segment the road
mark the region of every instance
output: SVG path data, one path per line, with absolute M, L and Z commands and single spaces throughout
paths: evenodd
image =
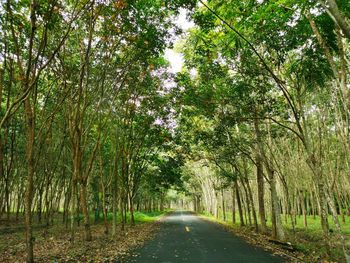
M 262 249 L 248 244 L 241 239 L 226 231 L 218 225 L 199 218 L 199 217 L 189 212 L 177 211 L 165 218 L 158 234 L 151 240 L 145 243 L 145 245 L 133 252 L 133 256 L 125 261 L 129 263 L 181 263 L 185 262 L 192 263 L 241 263 L 245 262 L 254 263 L 279 263 L 285 261 L 281 258 L 270 254 Z

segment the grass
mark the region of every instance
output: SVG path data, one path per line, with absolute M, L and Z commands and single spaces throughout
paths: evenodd
M 172 210 L 165 210 L 163 211 L 155 211 L 151 212 L 141 211 L 135 211 L 134 214 L 135 223 L 143 223 L 154 222 L 156 221 L 166 214 Z M 131 217 L 130 213 L 128 211 L 127 216 L 127 223 L 130 223 Z M 108 221 L 112 221 L 112 217 L 113 217 L 112 213 L 109 213 L 108 216 Z M 120 214 L 117 214 L 117 220 L 120 224 L 121 221 L 121 217 Z
M 305 231 L 311 234 L 322 235 L 322 231 L 321 224 L 319 216 L 307 216 L 307 227 L 304 226 L 304 220 L 303 216 L 296 216 L 296 224 L 295 228 L 296 232 L 301 231 Z M 343 223 L 339 217 L 340 226 L 344 235 L 350 235 L 350 216 L 345 216 L 345 223 Z M 285 216 L 281 214 L 282 223 L 284 227 L 287 231 L 292 231 L 292 227 L 291 220 L 289 216 L 286 222 Z M 332 216 L 328 217 L 329 226 L 331 230 L 335 231 L 335 225 Z M 227 222 L 232 223 L 232 212 L 226 212 L 226 218 Z M 266 223 L 268 227 L 272 227 L 272 223 L 268 215 Z M 237 212 L 236 217 L 236 225 L 240 225 L 240 220 Z M 223 216 L 219 212 L 219 219 L 223 222 Z M 202 214 L 206 216 L 212 216 L 207 213 Z
M 296 222 L 295 231 L 293 231 L 290 216 L 286 222 L 283 214 L 281 217 L 283 225 L 287 235 L 287 239 L 292 242 L 297 249 L 305 254 L 309 254 L 311 258 L 306 261 L 309 262 L 321 262 L 316 259 L 325 258 L 333 260 L 337 262 L 345 262 L 343 252 L 340 245 L 339 238 L 335 234 L 331 235 L 329 241 L 331 246 L 330 251 L 327 251 L 319 216 L 307 216 L 307 227 L 304 226 L 304 220 L 303 216 L 296 216 Z M 208 220 L 214 221 L 227 226 L 233 229 L 240 229 L 240 220 L 237 212 L 236 217 L 236 224 L 232 224 L 232 213 L 228 212 L 226 214 L 226 221 L 223 220 L 222 214 L 217 218 L 210 214 L 206 213 L 202 213 Z M 346 215 L 344 224 L 339 217 L 342 233 L 349 244 L 350 236 L 350 217 Z M 333 222 L 333 218 L 329 216 L 328 220 L 330 228 L 334 233 L 335 230 L 335 226 Z M 268 216 L 267 226 L 271 232 L 272 223 Z M 252 226 L 245 227 L 252 229 Z
M 163 211 L 147 212 L 135 212 L 134 217 L 135 215 L 135 221 L 138 222 L 152 222 L 156 221 L 166 214 L 167 213 L 171 211 L 165 210 L 167 211 Z
M 322 234 L 322 230 L 321 226 L 320 217 L 318 216 L 307 216 L 307 227 L 304 226 L 304 220 L 303 216 L 297 216 L 296 219 L 296 225 L 295 227 L 296 231 L 306 231 L 313 234 Z M 344 223 L 339 219 L 340 224 L 342 231 L 343 235 L 350 235 L 350 216 L 346 216 L 345 219 L 345 223 Z M 285 218 L 282 214 L 282 222 L 284 227 L 289 230 L 292 231 L 292 226 L 291 222 L 290 217 L 288 219 L 286 223 Z M 335 225 L 331 216 L 328 216 L 328 220 L 330 229 L 334 231 L 335 229 Z M 271 227 L 272 223 L 269 219 L 266 224 Z
M 3 233 L 11 233 L 24 232 L 24 220 L 22 212 L 16 222 L 15 219 L 15 214 L 11 214 L 9 221 L 4 218 L 0 220 L 0 235 Z M 138 224 L 155 222 L 163 216 L 171 211 L 170 209 L 167 209 L 163 211 L 154 211 L 150 212 L 144 211 L 135 211 L 134 214 L 135 223 Z M 95 219 L 95 214 L 90 212 L 90 225 L 99 224 L 103 224 L 103 215 L 104 214 L 100 213 L 97 221 Z M 33 213 L 33 228 L 44 228 L 46 222 L 43 214 L 42 223 L 37 222 L 37 217 L 35 213 Z M 62 214 L 60 213 L 54 215 L 53 221 L 53 225 L 62 225 Z M 80 224 L 83 225 L 83 216 L 84 215 L 80 214 L 74 218 L 76 218 L 76 221 L 79 217 Z M 112 222 L 113 214 L 109 212 L 107 217 L 109 224 Z M 126 223 L 130 224 L 131 220 L 131 216 L 128 211 L 126 218 Z M 121 224 L 121 216 L 119 212 L 117 214 L 117 224 Z M 52 221 L 50 219 L 50 225 L 52 225 Z M 68 221 L 70 222 L 70 217 L 68 217 Z
M 160 218 L 171 211 L 170 209 L 166 209 L 162 211 L 154 211 L 150 212 L 146 211 L 135 211 L 134 214 L 135 223 L 137 224 L 140 223 L 144 223 L 157 221 Z M 109 212 L 107 216 L 107 219 L 110 223 L 113 219 L 113 213 Z M 90 223 L 96 222 L 95 221 L 95 215 L 94 213 L 90 213 Z M 126 219 L 127 219 L 126 223 L 130 223 L 131 221 L 131 216 L 130 212 L 127 212 L 127 214 Z M 121 215 L 118 211 L 117 216 L 117 223 L 121 223 Z M 98 220 L 100 222 L 102 222 L 104 218 L 103 219 L 103 215 L 102 211 L 99 215 Z M 79 214 L 80 223 L 81 222 L 83 221 L 83 214 Z M 34 217 L 35 219 L 35 214 Z M 77 215 L 76 218 L 78 217 Z

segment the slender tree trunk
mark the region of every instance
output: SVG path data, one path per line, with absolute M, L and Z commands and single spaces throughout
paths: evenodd
M 255 118 L 254 123 L 255 133 L 257 140 L 258 144 L 256 156 L 256 164 L 257 180 L 258 196 L 259 214 L 261 226 L 261 230 L 264 234 L 265 233 L 267 232 L 266 221 L 265 211 L 264 188 L 264 183 L 263 166 L 261 154 L 261 145 L 260 147 L 261 141 L 261 133 L 259 125 L 259 121 L 258 118 Z
M 160 198 L 160 211 L 164 211 L 164 197 L 163 193 L 161 193 Z
M 247 186 L 249 201 L 251 205 L 252 214 L 253 216 L 253 220 L 256 233 L 257 231 L 258 233 L 259 228 L 258 230 L 258 225 L 256 212 L 255 210 L 253 196 L 249 182 L 250 181 L 246 178 L 245 177 L 245 182 Z
M 226 213 L 225 209 L 226 210 L 225 206 L 224 193 L 222 188 L 221 191 L 222 205 L 223 219 L 225 222 L 226 220 Z
M 42 221 L 42 199 L 43 191 L 42 186 L 40 190 L 39 188 L 38 195 L 38 200 L 37 209 L 38 223 L 41 223 Z
M 6 205 L 4 205 L 4 209 L 6 207 L 7 216 L 7 220 L 9 220 L 10 216 L 10 204 L 9 200 L 10 196 L 8 174 L 5 177 L 4 170 L 4 164 L 3 141 L 1 131 L 0 132 L 0 181 L 1 183 L 3 179 L 5 182 L 5 186 L 4 192 L 5 198 L 4 203 L 6 203 Z M 1 89 L 0 94 L 0 99 L 2 99 L 2 94 L 1 96 L 2 90 L 2 71 L 0 68 L 0 85 Z M 2 211 L 1 212 L 0 210 L 0 219 L 1 217 Z M 1 206 L 3 202 L 1 202 L 0 205 Z M 0 104 L 1 106 L 1 102 L 0 100 Z M 1 210 L 1 209 L 2 207 L 0 207 Z
M 112 193 L 112 236 L 114 237 L 116 236 L 117 220 L 117 201 L 116 194 L 116 190 L 113 186 Z
M 236 195 L 237 203 L 239 213 L 240 221 L 240 226 L 244 226 L 245 225 L 243 215 L 242 206 L 239 192 L 238 185 L 237 181 L 235 179 L 235 183 L 234 181 Z
M 72 179 L 71 186 L 71 198 L 70 213 L 70 242 L 73 243 L 74 243 L 75 237 L 75 220 L 76 204 L 77 200 L 76 195 L 76 190 L 77 186 L 76 181 L 73 177 Z M 79 216 L 79 214 L 76 215 Z
M 117 224 L 117 218 L 118 198 L 118 185 L 119 165 L 118 167 L 119 161 L 119 157 L 118 150 L 115 155 L 114 162 L 114 167 L 112 170 L 112 195 L 113 204 L 112 202 L 113 215 L 112 232 L 112 236 L 114 237 L 116 236 Z
M 281 240 L 285 240 L 285 236 L 283 228 L 280 214 L 280 210 L 278 198 L 276 188 L 276 180 L 274 175 L 274 171 L 270 169 L 267 167 L 269 178 L 271 194 L 271 211 L 272 215 L 273 233 L 273 238 L 275 238 Z
M 101 148 L 99 145 L 99 166 L 101 183 L 102 193 L 102 208 L 104 220 L 104 229 L 105 227 L 104 234 L 107 235 L 108 235 L 108 220 L 107 215 L 108 217 L 108 212 L 106 202 L 106 187 L 104 177 L 103 164 Z M 113 173 L 110 172 L 109 176 L 113 176 Z
M 306 203 L 305 205 L 306 201 L 306 195 L 305 197 L 302 189 L 300 192 L 300 198 L 302 213 L 303 215 L 304 227 L 307 228 L 307 218 Z
M 316 206 L 317 201 L 315 201 L 315 196 L 314 191 L 311 191 L 311 197 L 310 195 L 311 201 L 310 199 L 311 203 L 311 207 L 313 218 L 314 219 L 316 219 L 316 208 L 317 204 Z
M 8 175 L 9 177 L 8 173 L 5 177 L 5 200 L 6 204 L 7 220 L 11 219 L 10 218 L 10 193 L 9 184 L 9 180 Z M 0 164 L 0 170 L 2 169 Z
M 122 197 L 120 199 L 120 206 L 121 210 L 120 208 L 121 214 L 121 230 L 123 231 L 125 230 L 126 216 L 125 206 L 126 206 L 124 201 L 124 197 L 122 193 Z
M 217 218 L 218 220 L 219 216 L 219 208 L 218 195 L 216 190 L 214 190 L 215 194 L 214 192 L 215 200 L 215 206 L 214 210 L 215 208 L 214 212 L 215 210 L 214 214 L 215 218 Z
M 63 222 L 65 225 L 66 229 L 68 229 L 68 218 L 69 208 L 69 204 L 71 200 L 71 187 L 73 186 L 70 186 L 65 192 L 64 208 L 63 217 Z
M 3 141 L 2 130 L 0 130 L 0 182 L 1 184 L 4 179 L 5 181 L 5 186 L 6 184 L 6 179 L 4 175 L 4 160 L 3 145 Z M 4 61 L 2 67 L 0 67 L 0 108 L 2 109 L 3 90 L 4 84 L 4 73 L 6 65 L 7 58 L 6 53 L 4 58 L 3 56 Z M 2 217 L 3 209 L 3 204 L 5 207 L 6 196 L 6 192 L 5 194 L 5 201 L 1 192 L 1 187 L 0 189 L 0 218 Z M 9 221 L 9 212 L 7 212 L 7 218 Z M 7 50 L 7 45 L 5 44 L 6 45 L 5 50 Z M 6 191 L 6 187 L 5 190 Z
M 236 224 L 236 203 L 235 192 L 235 188 L 233 185 L 232 190 L 232 223 L 235 224 Z
M 344 202 L 342 197 L 339 197 L 340 207 L 339 206 L 340 212 L 340 214 L 342 219 L 342 223 L 344 224 L 346 223 L 345 214 L 343 210 L 345 206 Z
M 90 227 L 88 207 L 87 202 L 87 196 L 86 191 L 87 185 L 86 187 L 86 182 L 84 182 L 80 184 L 80 191 L 81 205 L 84 218 L 84 232 L 85 240 L 87 241 L 91 241 L 92 239 L 91 231 Z
M 193 201 L 194 212 L 198 213 L 197 204 L 197 198 L 194 194 Z
M 129 201 L 130 207 L 129 205 L 130 215 L 130 222 L 133 227 L 135 225 L 134 210 L 134 201 L 132 196 L 133 195 L 129 193 Z
M 252 225 L 251 215 L 251 211 L 250 202 L 247 189 L 245 183 L 244 184 L 244 179 L 241 178 L 240 182 L 243 187 L 243 188 L 245 195 L 245 203 L 244 201 L 245 205 L 246 209 L 245 209 L 247 216 L 249 224 L 250 225 Z
M 17 198 L 16 214 L 16 222 L 18 222 L 19 216 L 21 205 L 21 201 L 20 192 L 22 191 L 18 191 Z
M 106 202 L 105 191 L 105 187 L 103 183 L 102 188 L 102 203 L 103 209 L 104 223 L 105 231 L 104 229 L 104 234 L 108 235 L 109 230 L 108 227 L 108 211 Z
M 31 208 L 32 210 L 33 191 L 34 185 L 33 186 L 34 174 L 34 140 L 35 136 L 34 131 L 34 116 L 32 107 L 30 102 L 30 98 L 27 98 L 24 103 L 25 107 L 26 125 L 26 130 L 27 144 L 26 148 L 27 162 L 27 177 L 26 184 L 25 207 L 25 215 L 26 237 L 26 244 L 27 256 L 26 261 L 29 263 L 34 262 L 33 247 L 32 221 L 32 213 Z

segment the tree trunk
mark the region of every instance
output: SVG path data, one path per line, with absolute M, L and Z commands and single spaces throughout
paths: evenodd
M 325 193 L 324 185 L 320 180 L 318 184 L 317 183 L 317 188 L 319 199 L 318 197 L 319 205 L 319 211 L 321 222 L 321 226 L 325 237 L 328 237 L 329 233 L 328 213 L 327 210 L 328 210 Z
M 70 242 L 73 243 L 74 243 L 75 235 L 75 220 L 76 204 L 77 200 L 76 195 L 76 190 L 77 186 L 76 182 L 73 177 L 71 184 L 71 195 L 70 202 L 71 200 L 70 211 Z M 79 216 L 79 214 L 76 215 Z
M 237 181 L 235 180 L 234 184 L 235 186 L 236 196 L 238 208 L 240 220 L 240 226 L 244 226 L 245 225 L 244 221 L 243 216 L 242 206 L 239 192 L 238 185 Z
M 26 131 L 27 143 L 26 147 L 27 163 L 27 178 L 26 183 L 25 206 L 25 215 L 26 237 L 26 244 L 27 256 L 26 261 L 29 263 L 34 262 L 33 247 L 32 221 L 32 210 L 31 212 L 32 206 L 33 192 L 34 184 L 33 186 L 34 174 L 34 142 L 35 138 L 34 129 L 34 116 L 32 107 L 30 102 L 30 98 L 27 98 L 24 103 L 25 108 L 26 126 Z
M 350 39 L 350 26 L 348 22 L 347 22 L 345 18 L 340 12 L 338 8 L 338 6 L 335 0 L 328 0 L 326 1 L 327 7 L 327 12 L 329 15 L 334 21 L 341 29 L 346 38 Z
M 42 186 L 40 190 L 39 188 L 38 195 L 38 200 L 37 209 L 38 223 L 40 224 L 42 221 L 42 197 L 43 193 Z
M 87 200 L 86 187 L 87 189 L 86 182 L 84 182 L 80 184 L 80 191 L 81 205 L 84 218 L 84 236 L 86 241 L 90 241 L 92 240 L 91 229 L 90 230 L 89 216 Z
M 303 190 L 301 190 L 300 193 L 300 198 L 302 213 L 303 215 L 304 227 L 307 228 L 307 218 L 306 203 L 305 205 L 306 201 L 306 197 L 303 192 Z
M 278 198 L 276 188 L 276 180 L 274 175 L 274 171 L 270 169 L 267 167 L 269 178 L 271 194 L 271 211 L 272 215 L 273 233 L 273 238 L 279 239 L 279 240 L 283 241 L 285 240 L 285 236 L 283 228 L 280 214 L 280 210 Z
M 222 204 L 223 219 L 225 222 L 226 220 L 226 215 L 225 206 L 224 193 L 222 188 L 221 192 Z
M 261 145 L 261 134 L 259 126 L 259 122 L 258 118 L 255 118 L 254 123 L 255 132 L 258 144 L 256 158 L 257 185 L 258 191 L 258 196 L 259 214 L 261 226 L 261 230 L 264 234 L 265 233 L 267 232 L 266 221 L 265 209 L 264 190 L 264 183 L 263 166 L 261 154 L 260 143 Z
M 161 193 L 160 200 L 160 211 L 164 211 L 164 197 L 163 193 Z
M 125 204 L 123 194 L 122 197 L 120 199 L 120 206 L 121 210 L 120 208 L 121 214 L 121 230 L 123 231 L 125 230 L 126 216 L 125 206 L 126 206 Z
M 232 223 L 235 224 L 236 224 L 236 203 L 235 192 L 235 188 L 233 185 L 232 190 Z
M 69 208 L 69 204 L 72 199 L 71 198 L 72 191 L 71 190 L 72 185 L 70 185 L 70 186 L 65 192 L 64 210 L 63 215 L 63 223 L 65 223 L 66 230 L 67 228 L 68 230 L 68 220 Z
M 4 170 L 4 164 L 3 141 L 1 131 L 0 134 L 0 182 L 2 182 L 3 177 L 5 182 L 5 186 L 4 192 L 5 198 L 4 202 L 1 202 L 0 205 L 2 206 L 2 203 L 4 203 L 4 208 L 6 208 L 7 218 L 8 221 L 10 218 L 10 203 L 9 198 L 10 200 L 9 182 L 8 177 L 9 177 L 8 173 L 5 177 Z M 0 83 L 2 80 L 2 75 L 0 71 Z M 2 212 L 1 210 L 0 213 L 0 218 L 2 213 Z M 2 208 L 1 206 L 0 209 L 2 210 Z M 0 98 L 2 97 L 0 94 Z M 2 86 L 1 83 L 0 86 Z M 0 103 L 1 105 L 1 100 Z
M 117 220 L 117 209 L 118 201 L 116 195 L 116 190 L 114 186 L 112 189 L 112 221 L 112 236 L 114 237 L 116 236 Z
M 130 215 L 130 222 L 133 227 L 135 225 L 134 210 L 134 202 L 133 198 L 131 194 L 129 194 L 129 199 L 130 207 L 129 205 Z
M 245 177 L 245 182 L 247 186 L 249 200 L 251 207 L 253 218 L 254 225 L 256 233 L 257 231 L 258 233 L 258 225 L 256 212 L 255 210 L 253 196 L 249 182 L 250 181 L 246 178 Z
M 103 209 L 104 223 L 105 231 L 104 229 L 104 234 L 108 235 L 109 230 L 108 227 L 108 211 L 106 203 L 105 191 L 105 187 L 103 183 L 102 188 L 102 203 Z
M 8 175 L 9 177 L 8 173 L 5 177 L 5 200 L 6 204 L 7 220 L 11 219 L 10 218 L 10 195 L 9 184 L 9 180 Z M 0 172 L 3 168 L 1 168 L 1 165 L 0 163 Z M 0 162 L 1 163 L 1 161 Z
M 244 182 L 244 178 L 243 180 L 242 177 L 240 181 L 243 188 L 245 195 L 245 203 L 244 201 L 245 207 L 247 209 L 245 209 L 247 216 L 249 224 L 250 225 L 252 225 L 251 214 L 251 210 L 249 198 L 248 193 L 246 186 Z

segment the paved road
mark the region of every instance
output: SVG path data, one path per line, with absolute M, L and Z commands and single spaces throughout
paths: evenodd
M 248 244 L 239 238 L 226 231 L 221 227 L 217 225 L 201 219 L 189 212 L 178 211 L 172 214 L 165 219 L 160 231 L 153 240 L 148 241 L 143 247 L 136 250 L 133 257 L 129 258 L 126 262 L 131 263 L 181 263 L 185 262 L 192 263 L 259 263 L 278 263 L 283 262 L 283 259 L 270 254 L 259 248 L 254 247 Z

